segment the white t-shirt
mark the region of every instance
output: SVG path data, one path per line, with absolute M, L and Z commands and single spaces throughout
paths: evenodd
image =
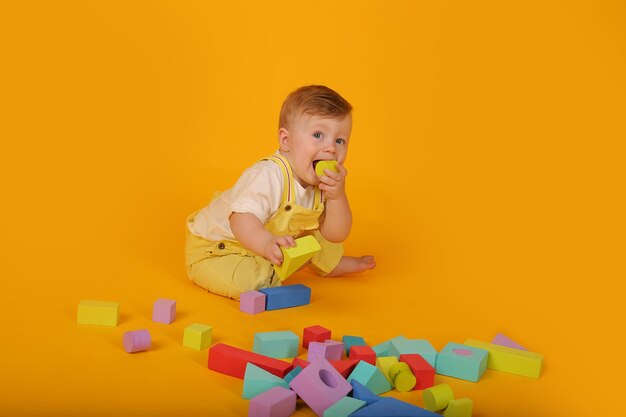
M 211 241 L 227 240 L 236 240 L 230 227 L 229 218 L 233 212 L 254 214 L 264 225 L 280 207 L 284 184 L 282 169 L 270 159 L 258 162 L 244 171 L 234 186 L 220 194 L 218 198 L 200 210 L 196 215 L 193 223 L 188 224 L 189 231 L 195 235 Z M 299 182 L 294 180 L 295 184 L 296 204 L 308 208 L 313 208 L 314 200 L 314 187 L 310 186 L 306 188 L 302 187 Z

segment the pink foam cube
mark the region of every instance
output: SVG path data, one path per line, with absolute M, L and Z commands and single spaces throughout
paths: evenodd
M 296 411 L 296 393 L 293 391 L 280 386 L 276 386 L 250 399 L 248 417 L 289 417 Z
M 240 297 L 240 310 L 249 314 L 255 314 L 266 311 L 266 296 L 265 294 L 255 290 L 242 293 Z
M 153 314 L 152 321 L 157 322 L 168 324 L 172 323 L 175 319 L 176 311 L 176 300 L 162 299 L 163 298 L 155 300 L 153 308 Z
M 322 417 L 325 410 L 345 396 L 351 391 L 352 387 L 340 373 L 324 358 L 316 358 L 305 368 L 290 382 L 290 386 L 317 415 Z

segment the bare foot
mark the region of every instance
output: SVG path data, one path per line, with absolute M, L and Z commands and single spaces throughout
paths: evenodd
M 329 273 L 325 276 L 333 277 L 351 273 L 356 273 L 375 268 L 376 264 L 373 256 L 363 256 L 359 257 L 347 256 L 343 256 L 337 266 Z

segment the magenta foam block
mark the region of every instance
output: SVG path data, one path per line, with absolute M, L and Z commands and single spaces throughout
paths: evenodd
M 310 341 L 308 347 L 307 360 L 310 361 L 314 360 L 315 358 L 322 357 L 329 361 L 337 361 L 342 359 L 343 355 L 344 347 L 344 343 L 332 340 L 327 340 L 323 342 Z
M 322 417 L 325 410 L 345 396 L 349 393 L 352 387 L 334 367 L 325 358 L 316 358 L 305 368 L 290 382 L 290 386 L 302 399 L 318 416 Z
M 285 388 L 278 386 L 270 389 L 250 399 L 248 417 L 289 417 L 296 411 L 296 401 L 297 397 L 295 392 Z
M 516 349 L 524 350 L 528 350 L 526 348 L 518 344 L 506 336 L 500 333 L 498 333 L 493 339 L 491 343 Z
M 151 344 L 151 338 L 150 334 L 148 330 L 143 329 L 141 330 L 129 331 L 124 333 L 123 338 L 123 342 L 124 348 L 127 353 L 132 353 L 146 350 L 150 348 Z
M 240 295 L 240 311 L 250 314 L 257 314 L 265 311 L 266 295 L 255 290 L 245 292 Z
M 153 308 L 153 314 L 152 321 L 157 322 L 168 324 L 172 323 L 175 319 L 176 311 L 176 300 L 162 299 L 163 298 L 155 300 Z

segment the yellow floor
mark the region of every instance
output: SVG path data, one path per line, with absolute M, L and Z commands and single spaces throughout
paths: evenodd
M 545 356 L 545 370 L 539 381 L 488 370 L 478 384 L 437 376 L 452 385 L 457 396 L 474 399 L 476 416 L 538 417 L 616 415 L 624 370 L 618 343 L 623 322 L 624 234 L 624 139 L 626 135 L 626 40 L 624 3 L 608 1 L 394 1 L 318 1 L 313 7 L 294 1 L 244 2 L 182 1 L 90 2 L 66 0 L 3 5 L 0 14 L 0 194 L 0 414 L 15 416 L 246 416 L 248 401 L 241 398 L 242 381 L 207 370 L 207 354 L 182 347 L 183 328 L 196 321 L 213 326 L 214 341 L 251 349 L 255 332 L 302 329 L 315 323 L 332 329 L 334 339 L 357 334 L 373 345 L 398 335 L 429 339 L 435 348 L 470 338 L 489 341 L 498 331 Z M 205 293 L 187 280 L 183 265 L 184 218 L 210 200 L 212 192 L 229 187 L 245 167 L 276 150 L 276 122 L 281 101 L 293 88 L 312 83 L 327 84 L 340 92 L 356 107 L 349 154 L 347 187 L 355 223 L 346 245 L 347 253 L 376 255 L 378 269 L 359 276 L 323 280 L 303 271 L 288 281 L 312 287 L 311 305 L 252 316 L 239 312 L 238 303 Z M 119 301 L 122 314 L 119 327 L 105 328 L 76 325 L 76 309 L 81 298 Z M 153 334 L 151 350 L 130 356 L 122 349 L 122 333 L 144 327 Z M 160 297 L 178 300 L 178 319 L 169 326 L 151 322 L 151 304 Z M 387 394 L 420 405 L 420 392 Z M 313 415 L 300 404 L 297 416 Z

